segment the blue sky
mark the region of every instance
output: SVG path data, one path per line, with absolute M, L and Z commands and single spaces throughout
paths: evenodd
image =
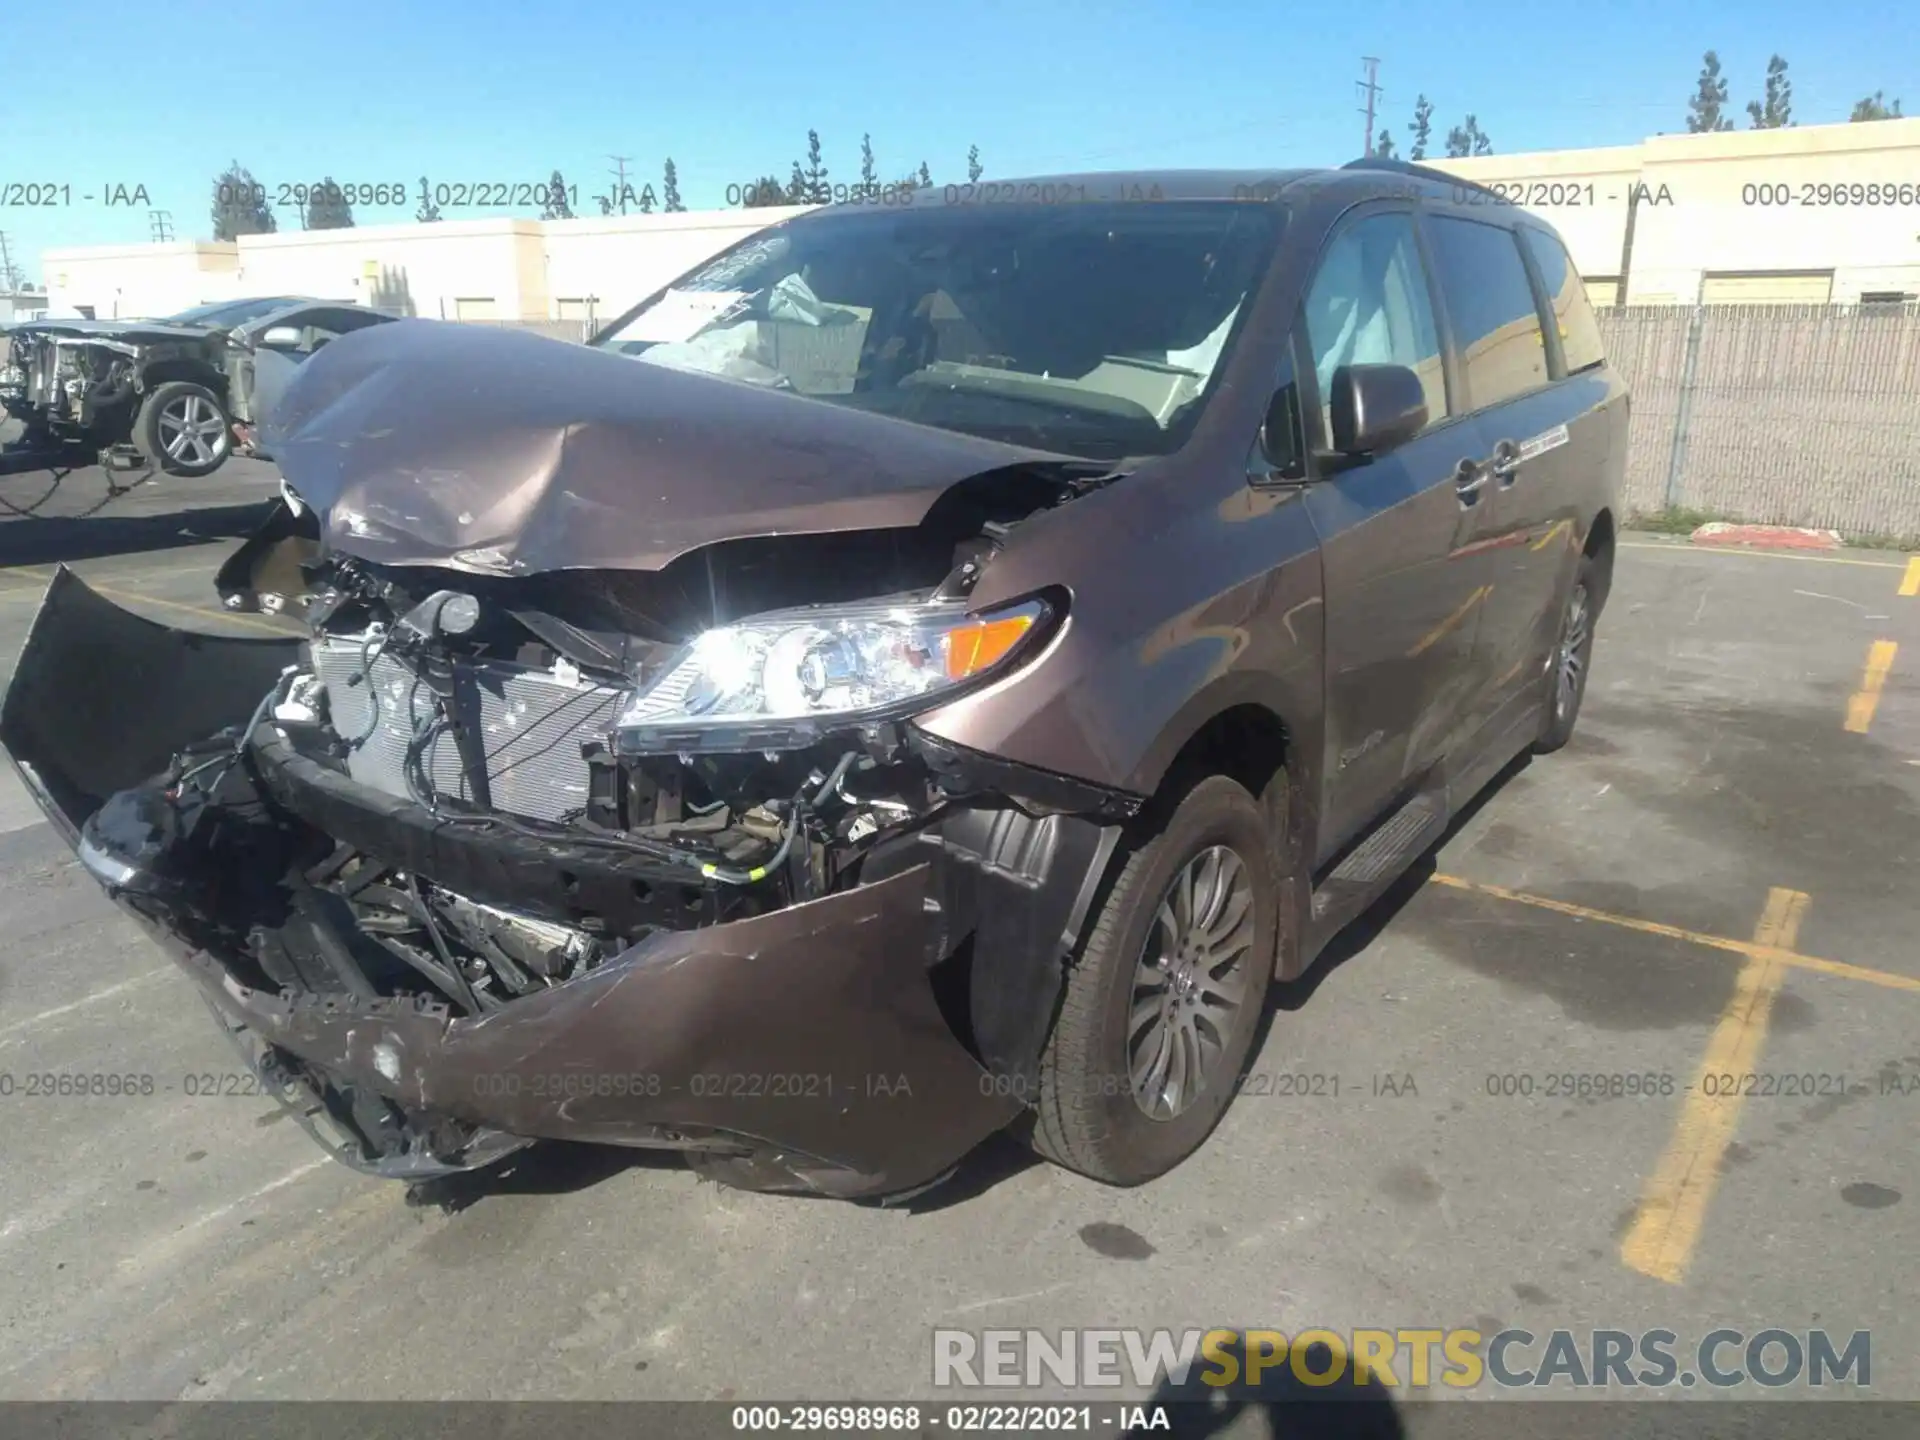
M 0 182 L 70 185 L 70 206 L 0 209 L 16 264 L 37 279 L 44 247 L 147 240 L 147 208 L 111 208 L 80 196 L 142 184 L 181 238 L 209 237 L 211 179 L 235 158 L 267 186 L 331 176 L 339 182 L 540 181 L 557 167 L 585 195 L 606 185 L 613 153 L 636 157 L 633 172 L 658 186 L 662 160 L 674 157 L 689 207 L 722 205 L 728 185 L 787 171 L 817 127 L 833 181 L 857 180 L 861 133 L 871 132 L 883 180 L 928 162 L 937 183 L 963 179 L 969 143 L 993 176 L 1134 166 L 1340 164 L 1361 151 L 1360 56 L 1379 56 L 1383 119 L 1404 154 L 1415 95 L 1435 103 L 1435 143 L 1470 110 L 1500 152 L 1624 143 L 1680 129 L 1703 50 L 1719 51 L 1740 123 L 1774 50 L 1788 58 L 1799 122 L 1844 121 L 1854 99 L 1880 88 L 1920 114 L 1920 26 L 1911 2 L 1795 4 L 1769 0 L 1571 4 L 1498 0 L 1312 5 L 969 0 L 965 3 L 616 3 L 612 0 L 328 0 L 95 0 L 92 4 L 31 6 L 11 32 L 0 104 Z M 362 224 L 411 219 L 412 203 L 357 212 Z M 447 210 L 448 219 L 512 212 Z

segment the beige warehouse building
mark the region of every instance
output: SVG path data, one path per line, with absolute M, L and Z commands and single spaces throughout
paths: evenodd
M 1438 167 L 1488 186 L 1552 222 L 1562 233 L 1597 303 L 1676 304 L 1747 302 L 1843 303 L 1920 298 L 1920 118 L 1887 121 L 1654 137 L 1632 146 L 1434 161 Z
M 1553 221 L 1565 237 L 1594 297 L 1599 303 L 1852 302 L 1920 298 L 1920 118 L 1887 121 L 1649 138 L 1638 145 L 1431 162 Z M 554 221 L 490 219 L 280 233 L 237 240 L 50 250 L 42 256 L 52 314 L 89 310 L 101 317 L 166 314 L 202 302 L 255 294 L 311 294 L 393 306 L 415 315 L 464 320 L 577 320 L 614 315 L 688 268 L 766 224 L 801 212 L 798 208 L 715 211 Z

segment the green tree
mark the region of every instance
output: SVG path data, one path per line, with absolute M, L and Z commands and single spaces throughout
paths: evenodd
M 1698 78 L 1696 92 L 1688 104 L 1687 128 L 1690 133 L 1722 132 L 1734 129 L 1732 120 L 1724 118 L 1723 112 L 1728 100 L 1729 86 L 1721 76 L 1720 62 L 1715 51 L 1709 50 L 1703 55 L 1703 67 Z
M 1387 160 L 1393 160 L 1397 158 L 1394 148 L 1394 143 L 1390 131 L 1382 130 L 1375 141 L 1374 152 L 1375 157 Z
M 355 223 L 350 206 L 342 189 L 328 176 L 323 181 L 309 187 L 304 228 L 311 231 L 353 227 Z
M 1862 122 L 1902 118 L 1901 101 L 1896 97 L 1890 108 L 1884 103 L 1883 91 L 1876 90 L 1873 95 L 1857 101 L 1850 116 L 1850 122 Z
M 877 172 L 874 155 L 869 134 L 862 134 L 860 180 L 863 194 L 873 194 L 877 187 Z
M 786 187 L 785 203 L 795 205 L 807 203 L 808 191 L 808 183 L 800 162 L 792 161 L 790 177 Z
M 1413 141 L 1409 158 L 1416 163 L 1426 160 L 1431 136 L 1431 119 L 1433 107 L 1427 97 L 1423 94 L 1417 97 L 1413 120 L 1410 129 Z
M 420 202 L 415 215 L 416 223 L 432 223 L 443 219 L 440 208 L 432 199 L 432 189 L 426 176 L 420 177 Z
M 552 174 L 548 188 L 546 201 L 540 216 L 541 220 L 562 220 L 576 218 L 570 208 L 567 199 L 567 189 L 561 172 L 557 168 Z
M 215 239 L 225 241 L 244 235 L 276 232 L 278 223 L 266 201 L 266 190 L 254 178 L 251 173 L 236 160 L 213 181 L 212 219 Z
M 654 213 L 656 206 L 656 197 L 650 185 L 643 185 L 635 199 L 637 213 L 644 214 Z
M 931 187 L 933 183 L 928 164 L 923 160 L 918 173 L 918 185 L 923 188 Z
M 1786 78 L 1787 62 L 1777 54 L 1772 56 L 1768 64 L 1764 92 L 1764 103 L 1750 100 L 1746 107 L 1754 129 L 1784 128 L 1792 125 L 1791 114 L 1791 82 Z
M 672 158 L 668 157 L 665 162 L 662 206 L 664 213 L 683 213 L 686 209 L 679 192 L 677 170 Z
M 796 173 L 801 176 L 802 186 L 801 191 L 802 203 L 824 204 L 832 197 L 828 183 L 829 171 L 823 159 L 821 144 L 817 131 L 810 129 L 808 133 L 808 145 L 805 171 L 800 171 L 796 163 Z
M 1459 158 L 1492 154 L 1490 138 L 1478 127 L 1476 115 L 1468 114 L 1463 125 L 1451 128 L 1448 135 L 1446 153 L 1448 158 Z
M 984 172 L 979 156 L 979 147 L 975 144 L 970 146 L 967 159 L 967 170 L 969 183 L 977 183 Z
M 788 203 L 787 188 L 773 175 L 765 175 L 750 186 L 741 202 L 744 208 L 761 208 L 781 206 Z

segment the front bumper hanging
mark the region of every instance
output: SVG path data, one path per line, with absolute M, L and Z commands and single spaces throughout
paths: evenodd
M 536 1137 L 745 1155 L 804 1190 L 851 1197 L 910 1190 L 933 1179 L 1019 1112 L 1026 1088 L 1003 1077 L 1031 1072 L 1076 929 L 1119 831 L 1074 816 L 963 809 L 948 826 L 908 838 L 853 888 L 737 921 L 653 932 L 584 972 L 474 1017 L 421 993 L 308 992 L 267 981 L 247 946 L 248 930 L 300 924 L 326 944 L 351 945 L 351 917 L 315 904 L 295 869 L 247 878 L 245 873 L 341 840 L 471 899 L 554 914 L 601 885 L 685 884 L 687 872 L 641 876 L 619 852 L 575 856 L 444 824 L 417 805 L 369 790 L 296 753 L 263 724 L 199 819 L 178 814 L 160 777 L 186 748 L 243 723 L 299 656 L 301 641 L 215 638 L 163 627 L 111 605 L 63 567 L 50 586 L 0 711 L 0 736 L 37 801 L 111 895 L 181 964 L 265 1083 L 339 1159 L 406 1180 L 487 1165 Z M 981 943 L 971 973 L 979 1035 L 961 1033 L 936 996 L 932 973 L 964 932 Z

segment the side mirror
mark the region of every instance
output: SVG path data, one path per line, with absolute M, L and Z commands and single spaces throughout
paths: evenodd
M 259 343 L 266 348 L 298 349 L 303 343 L 303 333 L 300 327 L 288 325 L 269 327 L 262 335 Z
M 1304 445 L 1297 385 L 1290 379 L 1272 395 L 1260 430 L 1259 443 L 1261 454 L 1271 469 L 1271 478 L 1276 481 L 1298 481 L 1305 478 Z
M 1385 453 L 1417 435 L 1428 424 L 1429 414 L 1422 383 L 1411 368 L 1390 364 L 1355 364 L 1339 367 L 1332 376 L 1329 399 L 1333 450 L 1341 456 L 1355 458 Z

